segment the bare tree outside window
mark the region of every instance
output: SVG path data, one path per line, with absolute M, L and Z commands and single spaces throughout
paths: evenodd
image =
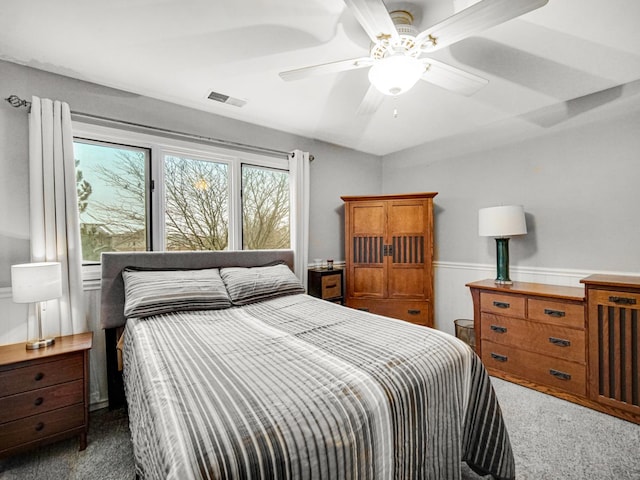
M 166 250 L 224 250 L 228 247 L 229 213 L 228 168 L 226 164 L 168 156 L 165 160 L 165 214 Z
M 100 253 L 111 251 L 143 251 L 147 249 L 146 192 L 145 171 L 148 151 L 139 149 L 133 149 L 76 142 L 74 146 L 76 157 L 76 180 L 79 199 L 80 221 L 83 261 L 100 262 Z
M 243 165 L 242 170 L 243 248 L 248 250 L 261 249 L 282 249 L 290 247 L 290 212 L 289 189 L 289 177 L 286 171 Z

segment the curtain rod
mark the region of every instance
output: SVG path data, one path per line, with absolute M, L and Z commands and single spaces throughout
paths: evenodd
M 183 132 L 121 120 L 77 111 L 71 111 L 71 114 L 76 117 L 82 117 L 144 129 L 207 142 L 216 145 L 232 149 L 256 153 L 265 153 L 274 156 L 288 156 L 290 152 L 273 149 L 220 139 Z M 16 108 L 23 107 L 31 108 L 31 102 L 20 98 L 16 95 L 11 95 L 4 99 L 12 106 Z

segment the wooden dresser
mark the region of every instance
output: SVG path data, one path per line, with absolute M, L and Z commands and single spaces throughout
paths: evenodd
M 467 284 L 473 297 L 476 350 L 490 374 L 636 423 L 640 423 L 640 277 L 616 277 L 598 275 L 582 280 L 587 290 L 580 287 L 567 287 L 533 283 L 515 282 L 511 285 L 496 285 L 494 280 L 484 280 Z
M 426 326 L 433 326 L 433 199 L 437 192 L 409 194 L 341 197 L 345 204 L 346 305 L 350 307 L 404 320 Z
M 26 350 L 24 343 L 0 346 L 0 456 L 5 456 L 69 437 L 78 435 L 81 450 L 87 447 L 89 369 L 88 352 L 92 345 L 92 332 L 81 334 L 57 337 L 53 346 L 36 350 Z
M 587 372 L 584 289 L 576 287 L 564 287 L 530 283 L 514 282 L 511 286 L 497 285 L 492 279 L 468 284 L 474 300 L 474 314 L 477 351 L 490 374 L 565 398 L 570 394 L 586 398 Z

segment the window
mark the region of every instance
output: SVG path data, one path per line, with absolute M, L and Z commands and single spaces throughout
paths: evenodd
M 150 154 L 148 149 L 138 148 L 121 145 L 94 142 L 83 139 L 75 139 L 74 150 L 76 166 L 76 180 L 80 217 L 80 224 L 83 258 L 84 262 L 99 262 L 101 251 L 143 251 L 149 249 L 147 222 L 147 179 Z
M 252 166 L 244 164 L 242 168 L 242 189 L 243 249 L 247 250 L 262 249 L 282 249 L 289 248 L 291 243 L 290 237 L 289 176 L 287 171 Z
M 229 169 L 227 164 L 169 155 L 164 157 L 165 217 L 165 250 L 226 250 L 229 242 Z
M 83 124 L 74 124 L 75 138 L 76 177 L 80 212 L 83 259 L 86 264 L 99 262 L 101 253 L 108 251 L 164 250 L 222 250 L 290 248 L 290 178 L 287 159 L 224 150 L 199 144 Z

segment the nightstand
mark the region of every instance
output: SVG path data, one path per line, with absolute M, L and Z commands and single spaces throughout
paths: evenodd
M 344 270 L 341 268 L 334 268 L 330 270 L 326 268 L 310 268 L 308 271 L 308 291 L 309 295 L 336 303 L 342 304 L 344 299 L 343 292 L 343 280 Z
M 43 349 L 26 350 L 24 342 L 16 344 L 0 346 L 0 457 L 6 456 L 69 437 L 78 435 L 80 451 L 85 449 L 87 444 L 89 373 L 88 351 L 92 346 L 92 332 L 56 337 L 54 345 Z

